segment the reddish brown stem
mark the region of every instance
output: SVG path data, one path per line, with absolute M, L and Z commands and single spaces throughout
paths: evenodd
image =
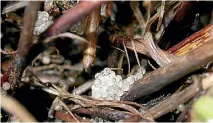
M 176 45 L 169 49 L 167 50 L 172 53 L 178 52 L 177 51 L 177 50 L 190 43 L 196 41 L 194 40 L 202 39 L 202 41 L 203 41 L 207 40 L 210 36 L 210 32 L 213 28 L 213 26 L 210 24 L 206 26 L 206 27 L 195 33 L 189 37 L 185 39 Z

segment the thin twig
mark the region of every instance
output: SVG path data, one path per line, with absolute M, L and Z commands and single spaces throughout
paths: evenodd
M 128 63 L 128 73 L 130 73 L 130 61 L 127 50 L 123 39 L 123 45 L 126 56 Z
M 48 112 L 48 117 L 53 118 L 54 118 L 54 114 L 53 116 L 54 113 L 56 104 L 58 104 L 59 100 L 59 97 L 56 97 L 53 101 L 51 106 Z
M 156 31 L 158 31 L 159 30 L 162 23 L 165 10 L 164 11 L 165 7 L 165 2 L 166 1 L 162 0 L 162 3 L 159 9 L 161 10 L 159 10 L 160 12 L 159 21 L 158 22 Z
M 16 116 L 23 122 L 37 122 L 36 120 L 30 112 L 28 112 L 26 108 L 16 100 L 14 98 L 7 96 L 5 96 L 1 95 L 1 107 L 6 111 L 12 114 L 12 115 Z
M 16 54 L 17 51 L 8 52 L 1 49 L 0 48 L 0 53 L 1 53 L 5 55 L 12 55 Z
M 141 12 L 139 8 L 139 2 L 137 1 L 131 1 L 130 4 L 131 7 L 134 13 L 134 14 L 138 21 L 141 27 L 141 28 L 145 28 L 145 20 L 142 13 Z
M 51 41 L 55 41 L 53 40 L 61 37 L 66 37 L 72 39 L 73 39 L 84 42 L 84 43 L 88 43 L 88 41 L 84 38 L 82 38 L 82 37 L 75 34 L 68 32 L 67 32 L 53 36 L 51 36 L 45 39 L 44 42 L 45 43 L 50 43 Z
M 3 9 L 2 14 L 6 14 L 10 12 L 12 12 L 25 7 L 29 4 L 29 1 L 18 1 L 20 2 L 16 2 L 11 4 L 7 6 Z
M 135 44 L 132 39 L 131 42 L 131 43 L 133 47 L 136 59 L 138 63 L 139 67 L 141 66 L 139 60 L 138 55 L 136 51 Z
M 125 54 L 126 53 L 122 53 L 119 58 L 118 65 L 117 63 L 117 68 L 122 69 L 123 62 Z M 119 71 L 118 74 L 122 72 L 124 71 Z
M 109 46 L 111 47 L 118 50 L 122 52 L 125 52 L 123 50 L 119 48 L 114 46 Z

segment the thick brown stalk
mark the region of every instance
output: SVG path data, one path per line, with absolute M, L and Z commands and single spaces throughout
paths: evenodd
M 5 14 L 10 13 L 22 8 L 26 7 L 29 3 L 29 1 L 18 1 L 20 2 L 15 2 L 5 7 L 4 8 L 2 12 L 2 14 Z
M 159 90 L 167 85 L 168 85 L 186 75 L 198 69 L 209 62 L 213 60 L 213 39 L 210 39 L 208 42 L 194 50 L 182 56 L 181 56 L 176 60 L 163 67 L 159 68 L 152 72 L 147 75 L 141 79 L 135 82 L 131 88 L 130 91 L 125 94 L 122 99 L 125 100 L 134 100 L 141 97 L 152 93 Z
M 100 8 L 97 9 L 90 14 L 87 19 L 86 34 L 86 39 L 89 41 L 88 44 L 85 44 L 85 47 L 83 61 L 84 68 L 87 72 L 87 69 L 91 67 L 93 65 L 96 55 L 96 51 L 98 36 L 98 30 L 100 18 Z
M 16 55 L 12 65 L 8 70 L 8 72 L 1 78 L 2 82 L 2 84 L 7 81 L 7 77 L 11 85 L 12 90 L 17 84 L 17 82 L 19 82 L 23 71 L 26 67 L 28 65 L 27 60 L 27 58 L 29 54 L 29 49 L 32 47 L 33 43 L 33 33 L 34 27 L 37 17 L 37 12 L 40 8 L 40 6 L 41 2 L 39 2 L 31 1 L 26 8 L 24 14 L 24 23 L 20 38 Z

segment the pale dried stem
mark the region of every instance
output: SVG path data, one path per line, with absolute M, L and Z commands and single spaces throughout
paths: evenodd
M 137 1 L 133 1 L 129 3 L 131 4 L 130 5 L 132 9 L 134 14 L 138 21 L 141 27 L 141 28 L 145 28 L 145 23 L 146 25 L 145 20 L 142 13 L 141 12 L 139 8 L 139 2 Z
M 60 38 L 64 37 L 76 40 L 81 41 L 85 43 L 89 43 L 88 42 L 85 38 L 82 38 L 82 37 L 75 34 L 68 32 L 64 32 L 66 33 L 57 34 L 59 35 L 51 36 L 49 37 L 44 40 L 44 43 L 49 43 L 53 41 L 55 41 L 53 40 L 59 38 L 62 37 Z
M 73 90 L 72 94 L 75 94 L 80 95 L 84 93 L 85 92 L 90 89 L 93 84 L 94 80 L 90 80 L 86 82 Z
M 128 64 L 128 73 L 130 73 L 130 66 L 131 68 L 130 64 L 130 60 L 128 54 L 127 49 L 125 45 L 124 40 L 123 41 L 123 45 L 126 56 Z
M 14 98 L 7 96 L 5 96 L 1 95 L 1 106 L 4 110 L 13 115 L 18 117 L 22 122 L 37 122 L 36 120 L 30 112 L 28 112 L 26 108 L 16 100 Z
M 165 7 L 165 1 L 163 0 L 162 1 L 161 5 L 159 9 L 161 10 L 159 10 L 160 12 L 159 21 L 158 22 L 156 31 L 158 31 L 159 30 L 162 23 L 165 10 L 164 11 Z
M 138 61 L 139 68 L 141 66 L 139 60 L 137 52 L 135 46 L 135 44 L 131 38 L 131 43 L 133 47 L 134 52 L 136 57 L 137 63 Z

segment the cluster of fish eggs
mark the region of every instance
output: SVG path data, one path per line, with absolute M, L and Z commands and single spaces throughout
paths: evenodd
M 95 76 L 95 79 L 93 84 L 91 88 L 92 90 L 92 98 L 106 100 L 117 100 L 119 101 L 122 96 L 125 92 L 129 91 L 130 88 L 133 83 L 139 79 L 142 78 L 144 73 L 145 73 L 145 69 L 141 69 L 134 75 L 132 75 L 127 78 L 123 80 L 122 81 L 122 77 L 120 75 L 116 75 L 114 71 L 113 71 L 109 68 L 105 68 L 104 70 L 99 73 L 98 72 Z

